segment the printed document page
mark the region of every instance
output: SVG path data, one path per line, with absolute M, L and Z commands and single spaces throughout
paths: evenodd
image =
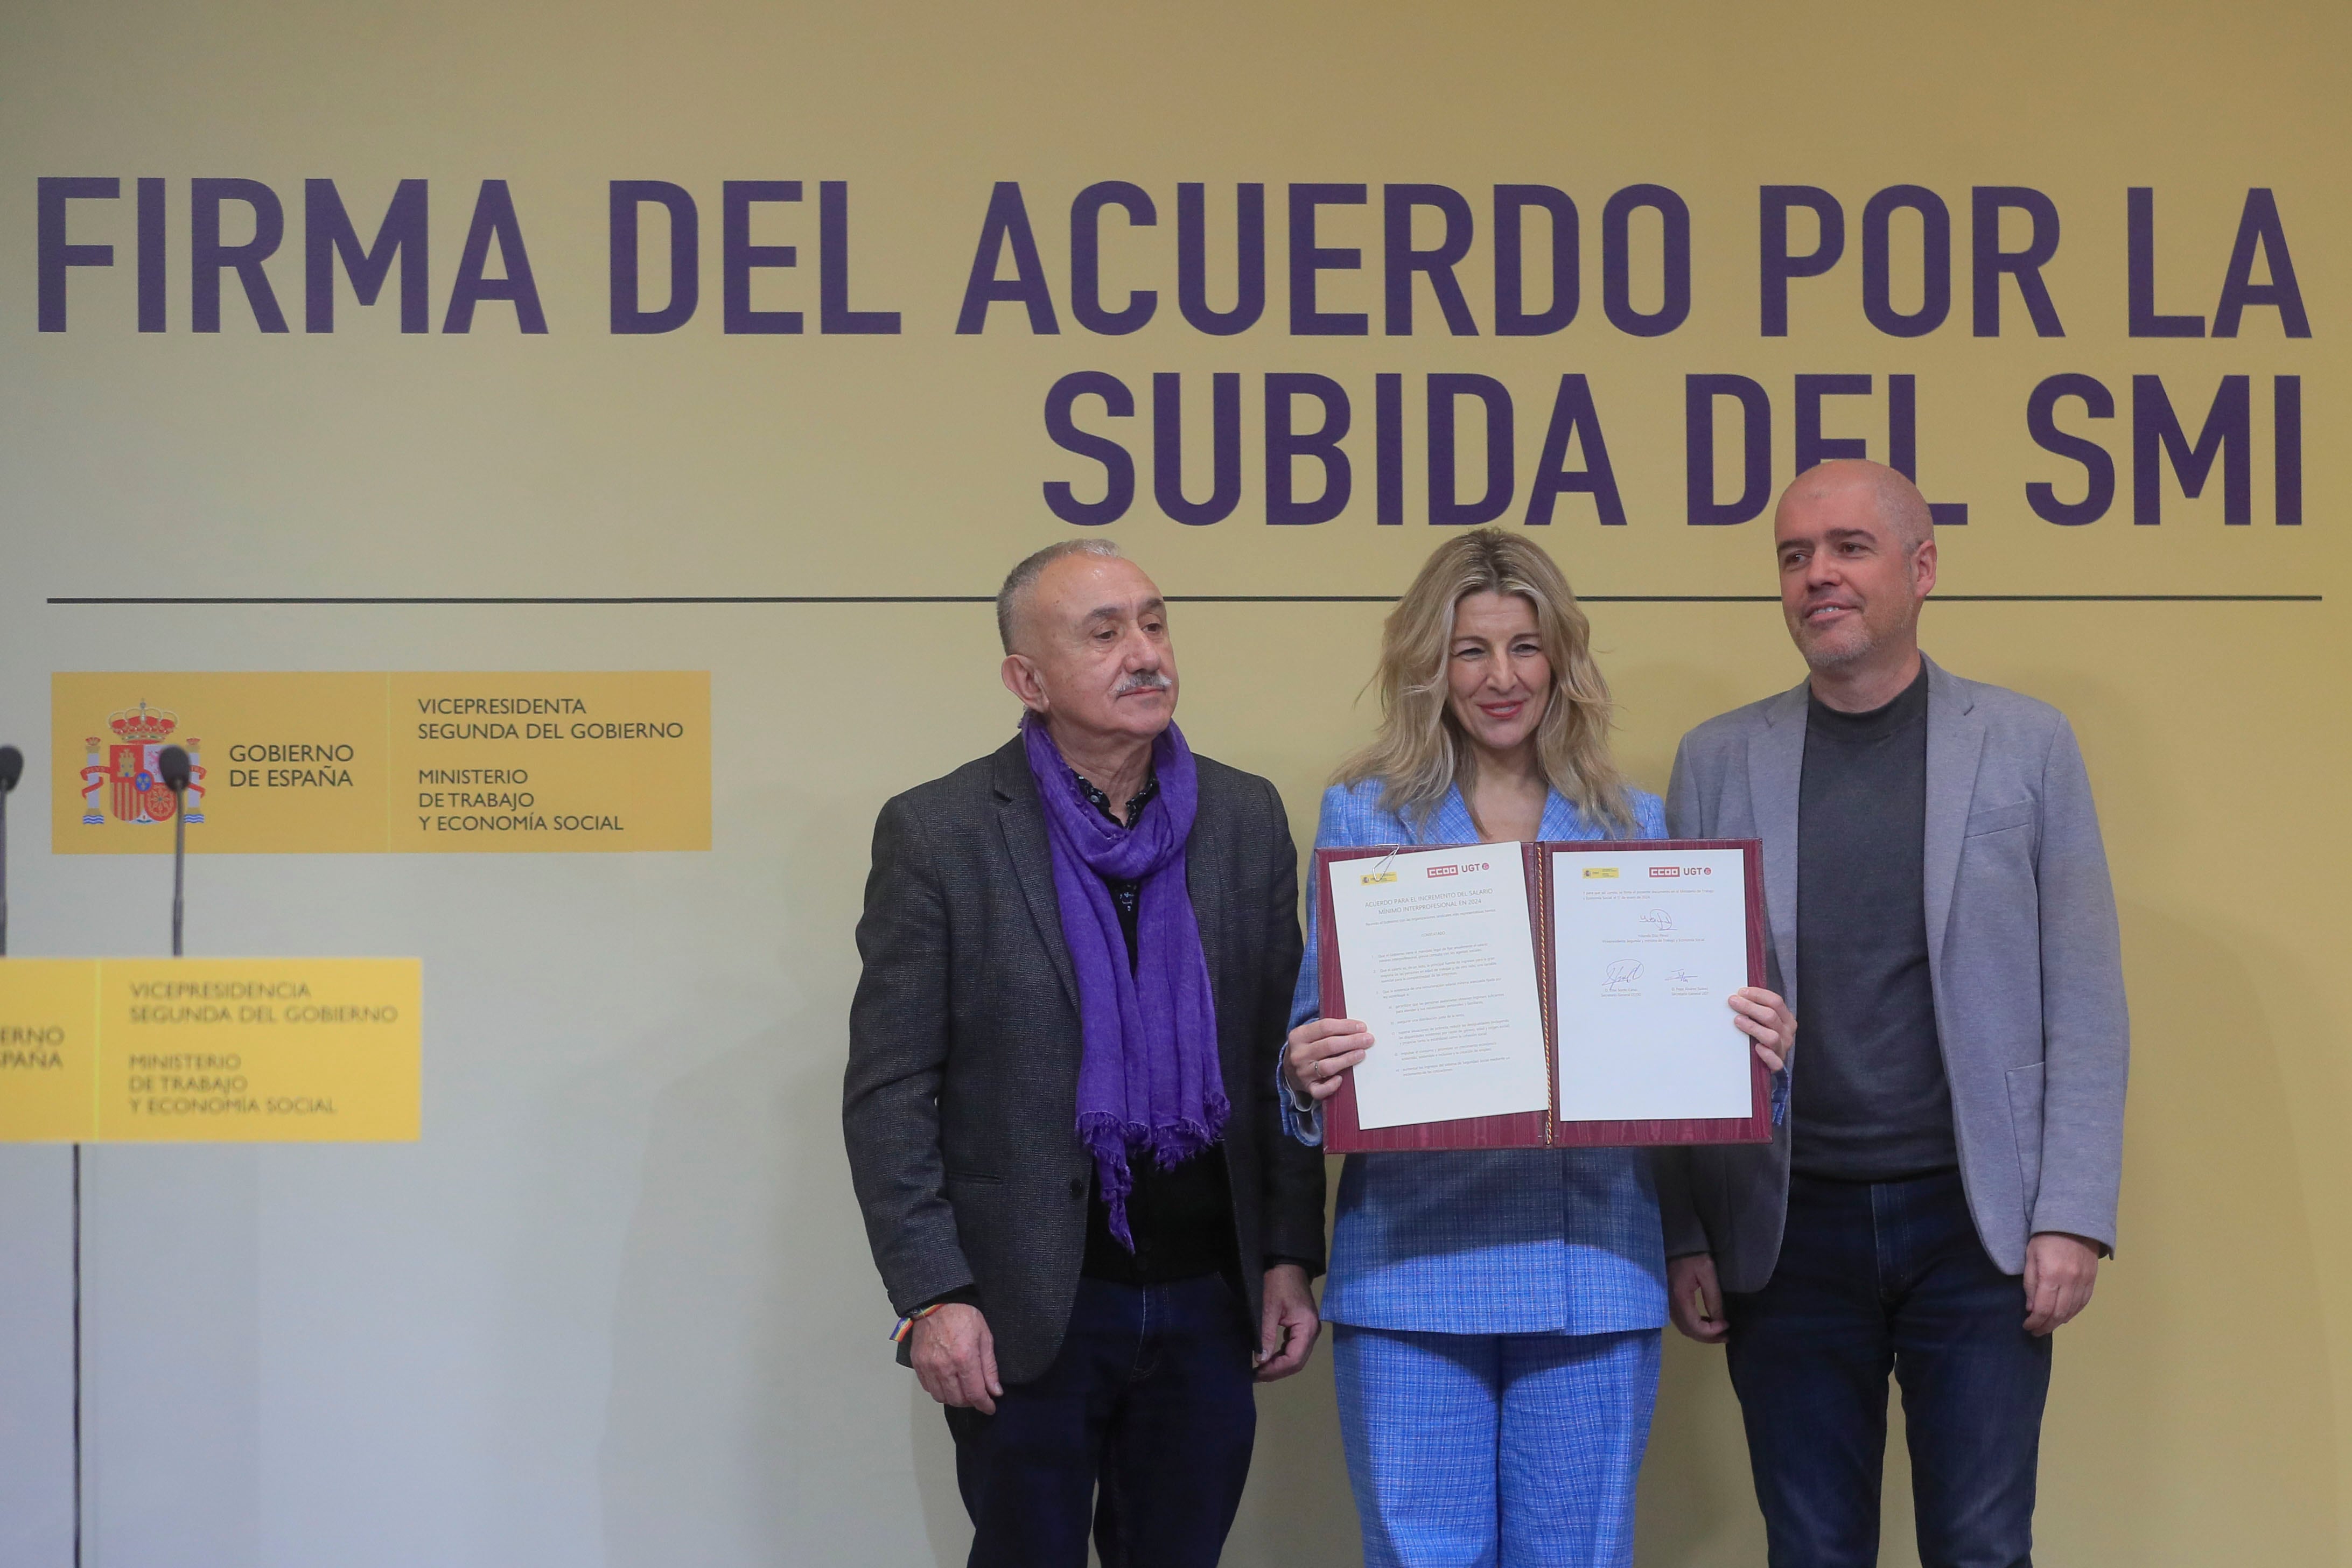
M 1565 1121 L 1744 1118 L 1753 1112 L 1748 1039 L 1735 1027 L 1727 999 L 1748 979 L 1744 856 L 1738 849 L 1629 849 L 1623 852 L 1556 852 L 1553 856 L 1554 949 L 1561 1121 Z
M 1367 1024 L 1376 1044 L 1353 1072 L 1359 1122 L 1365 1130 L 1544 1110 L 1549 1104 L 1549 1082 L 1523 857 L 1517 844 L 1496 844 L 1339 861 L 1330 866 L 1336 928 L 1348 1015 Z

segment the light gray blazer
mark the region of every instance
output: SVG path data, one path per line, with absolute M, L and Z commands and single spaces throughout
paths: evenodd
M 2030 1234 L 2058 1230 L 2114 1246 L 2128 1049 L 2128 1025 L 2113 892 L 2084 764 L 2068 721 L 2054 708 L 2011 690 L 1955 677 L 1929 660 L 1924 883 L 1930 973 L 1965 1190 L 1981 1241 L 2002 1270 L 2020 1274 Z M 1796 1059 L 1804 1053 L 1803 998 L 1794 993 L 1799 800 L 1808 710 L 1805 685 L 1710 720 L 1685 737 L 1675 761 L 1666 809 L 1675 837 L 1761 838 L 1768 915 L 1768 983 L 1788 999 L 1798 1019 Z M 1724 1289 L 1749 1292 L 1769 1282 L 1780 1247 L 1789 1182 L 1790 1130 L 1784 1123 L 1769 1144 L 1698 1147 L 1658 1160 L 1668 1255 L 1712 1251 Z

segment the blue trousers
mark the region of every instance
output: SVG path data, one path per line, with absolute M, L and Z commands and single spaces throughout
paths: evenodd
M 1998 1269 L 1979 1242 L 1957 1172 L 1904 1182 L 1860 1184 L 1793 1177 L 1782 1249 L 1771 1280 L 1758 1293 L 1727 1295 L 1729 1373 L 1740 1401 L 1772 1568 L 1871 1568 L 1877 1562 L 1889 1373 L 1901 1387 L 1911 1458 L 1919 1558 L 1924 1568 L 2029 1568 L 2039 1435 L 2051 1368 L 2052 1341 L 2025 1333 L 2022 1281 Z
M 1589 1335 L 1475 1335 L 1375 1330 L 1334 1324 L 1333 1354 L 1343 1443 L 1362 1531 L 1366 1568 L 1624 1568 L 1632 1563 L 1635 1485 L 1655 1402 L 1662 1337 L 1657 1330 Z
M 1081 1278 L 1063 1348 L 1041 1378 L 1007 1388 L 992 1415 L 950 1406 L 945 1413 L 956 1444 L 959 1487 L 975 1529 L 970 1568 L 1086 1568 L 1090 1527 L 1103 1568 L 1214 1568 L 1236 1512 L 1253 1451 L 1255 1422 L 1252 1333 L 1239 1294 L 1219 1275 L 1142 1288 Z

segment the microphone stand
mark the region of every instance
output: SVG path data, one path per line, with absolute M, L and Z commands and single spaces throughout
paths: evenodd
M 173 889 L 172 921 L 172 953 L 175 958 L 184 956 L 184 902 L 185 840 L 184 784 L 173 788 L 176 804 L 174 815 Z
M 174 800 L 173 893 L 172 921 L 172 952 L 174 958 L 183 956 L 186 792 L 191 781 L 191 760 L 186 751 L 175 745 L 163 748 L 156 760 L 161 781 L 172 791 Z
M 83 1416 L 81 1261 L 81 1143 L 71 1144 L 70 1163 L 71 1241 L 70 1246 L 71 1306 L 73 1499 L 73 1563 L 79 1568 L 83 1560 Z M 8 797 L 22 776 L 23 753 L 15 746 L 0 746 L 0 959 L 6 956 L 8 919 L 6 846 Z
M 0 746 L 0 958 L 6 955 L 8 917 L 6 850 L 7 832 L 6 808 L 8 797 L 21 777 L 23 760 L 22 752 L 15 746 Z

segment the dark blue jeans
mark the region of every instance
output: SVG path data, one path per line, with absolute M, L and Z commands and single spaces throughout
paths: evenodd
M 2029 1568 L 2039 1435 L 2051 1367 L 2051 1339 L 2027 1335 L 2022 1281 L 1998 1269 L 1979 1241 L 1958 1173 L 1899 1182 L 1862 1184 L 1792 1177 L 1785 1237 L 1773 1277 L 1760 1292 L 1727 1295 L 1729 1371 L 1742 1410 L 1772 1568 L 1869 1568 L 1877 1562 L 1888 1374 L 1901 1386 L 1912 1468 L 1919 1558 L 1924 1568 Z
M 1212 1275 L 1166 1285 L 1139 1287 L 1081 1279 L 1064 1344 L 1044 1376 L 1007 1389 L 992 1416 L 950 1406 L 945 1414 L 956 1442 L 959 1487 L 975 1529 L 970 1568 L 1085 1568 L 1089 1524 L 1103 1568 L 1213 1568 L 1238 1508 L 1253 1450 L 1255 1422 L 1252 1358 L 1255 1339 L 1240 1298 L 1222 1276 Z

